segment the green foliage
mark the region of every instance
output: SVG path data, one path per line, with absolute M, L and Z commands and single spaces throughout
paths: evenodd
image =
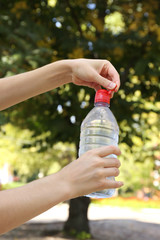
M 33 132 L 28 129 L 21 129 L 10 124 L 7 124 L 2 126 L 2 132 L 0 132 L 0 166 L 1 168 L 6 161 L 11 165 L 13 170 L 16 170 L 23 181 L 27 181 L 37 179 L 39 172 L 41 176 L 44 176 L 50 174 L 57 171 L 62 167 L 69 163 L 75 159 L 75 148 L 73 144 L 65 143 L 58 143 L 48 148 L 46 140 L 47 136 L 51 133 L 48 132 L 35 137 L 33 136 Z
M 2 190 L 5 190 L 19 187 L 24 186 L 24 183 L 20 182 L 11 182 L 13 183 L 6 184 L 2 186 Z
M 120 147 L 122 154 L 119 158 L 121 162 L 120 174 L 118 178 L 116 179 L 122 180 L 124 181 L 125 185 L 121 188 L 119 193 L 122 195 L 127 192 L 131 193 L 130 194 L 130 195 L 137 191 L 139 189 L 143 189 L 141 188 L 145 187 L 153 188 L 153 174 L 152 174 L 154 167 L 154 163 L 152 153 L 153 152 L 147 149 L 146 151 L 141 150 L 146 147 L 144 146 L 145 147 L 137 146 L 137 147 L 134 145 L 131 147 L 124 143 L 120 143 Z
M 74 229 L 70 231 L 70 236 L 76 237 L 74 238 L 77 239 L 82 239 L 80 240 L 87 239 L 91 239 L 91 234 L 84 231 L 80 232 L 77 233 L 75 229 Z
M 100 206 L 104 206 L 119 207 L 128 207 L 133 209 L 137 209 L 150 208 L 157 208 L 159 209 L 160 204 L 160 200 L 150 200 L 152 199 L 145 200 L 141 200 L 131 197 L 133 198 L 128 198 L 116 197 L 114 198 L 105 199 L 97 200 L 92 200 L 92 203 L 90 204 L 96 204 Z
M 87 239 L 91 239 L 91 234 L 89 233 L 87 233 L 83 231 L 79 233 L 76 235 L 77 240 L 78 239 L 85 239 L 83 240 Z

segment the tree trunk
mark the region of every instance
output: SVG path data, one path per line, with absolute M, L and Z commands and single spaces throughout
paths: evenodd
M 90 201 L 90 199 L 86 197 L 80 197 L 78 198 L 72 199 L 70 200 L 69 215 L 68 219 L 65 224 L 64 227 L 64 231 L 68 234 L 76 234 L 82 232 L 90 233 L 88 217 L 87 219 L 87 212 Z
M 91 201 L 90 198 L 86 197 L 77 197 L 79 198 L 72 199 L 70 200 L 69 207 L 69 215 L 67 220 L 64 226 L 64 230 L 66 234 L 71 235 L 75 235 L 75 236 L 79 233 L 83 232 L 90 233 L 88 217 L 87 216 L 88 208 Z M 75 144 L 77 152 L 77 159 L 78 157 L 79 141 L 76 141 Z

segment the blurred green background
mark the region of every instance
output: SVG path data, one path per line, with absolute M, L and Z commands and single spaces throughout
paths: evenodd
M 158 201 L 160 197 L 160 81 L 160 1 L 156 0 L 141 1 L 85 0 L 50 0 L 16 1 L 6 0 L 0 2 L 0 78 L 31 70 L 61 59 L 87 58 L 98 59 L 107 59 L 115 66 L 121 77 L 121 88 L 111 101 L 111 109 L 117 119 L 120 129 L 120 148 L 122 152 L 120 158 L 122 165 L 119 179 L 125 182 L 125 186 L 118 191 L 120 197 L 137 197 L 144 200 L 151 198 Z M 7 162 L 16 183 L 2 185 L 3 188 L 13 187 L 50 174 L 58 170 L 76 158 L 79 141 L 80 127 L 81 122 L 93 106 L 95 90 L 68 84 L 52 91 L 33 98 L 8 109 L 0 113 L 0 166 L 1 172 Z

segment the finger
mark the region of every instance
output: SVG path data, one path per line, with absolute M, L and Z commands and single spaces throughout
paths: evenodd
M 106 78 L 105 78 L 100 75 L 95 71 L 94 70 L 94 75 L 93 73 L 91 81 L 94 82 L 95 82 L 107 89 L 110 89 L 111 90 L 115 88 L 116 87 L 116 83 L 115 83 L 111 81 Z
M 111 98 L 113 98 L 114 94 L 114 90 L 111 94 Z
M 110 63 L 110 67 L 108 69 L 108 75 L 111 77 L 112 81 L 116 83 L 117 85 L 116 89 L 114 90 L 117 92 L 120 86 L 120 78 L 118 73 L 114 67 L 110 62 L 109 65 Z
M 111 154 L 120 155 L 121 153 L 120 149 L 116 146 L 105 146 L 98 148 L 94 149 L 94 153 L 101 157 L 105 157 Z
M 93 84 L 92 82 L 90 87 L 94 88 L 96 92 L 97 91 L 101 89 L 101 86 L 98 84 L 93 82 Z
M 96 92 L 97 91 L 101 89 L 101 86 L 98 84 L 94 82 L 90 82 L 84 81 L 79 78 L 76 77 L 76 85 L 87 86 L 87 87 L 94 88 Z
M 76 85 L 86 86 L 92 88 L 96 89 L 94 90 L 97 91 L 101 89 L 101 86 L 94 82 L 87 82 L 83 81 L 79 84 Z
M 114 158 L 103 158 L 104 162 L 103 161 L 103 166 L 106 168 L 117 167 L 118 169 L 121 165 L 120 161 L 118 160 L 120 159 Z M 102 159 L 101 157 L 100 159 Z
M 108 61 L 106 64 L 105 63 L 100 73 L 102 76 L 107 78 L 113 82 L 117 84 L 117 86 L 116 90 L 117 92 L 120 86 L 120 79 L 119 75 L 117 71 L 112 64 Z
M 104 171 L 104 176 L 107 177 L 111 177 L 112 176 L 117 177 L 119 174 L 119 169 L 115 167 L 113 168 L 104 168 L 104 169 L 103 173 Z
M 105 183 L 104 190 L 105 188 L 108 189 L 112 189 L 121 187 L 125 184 L 121 181 L 117 181 L 106 179 L 106 185 Z
M 95 91 L 97 91 L 101 89 L 101 86 L 99 84 L 92 82 L 85 82 L 81 84 L 81 85 L 89 87 L 95 89 Z

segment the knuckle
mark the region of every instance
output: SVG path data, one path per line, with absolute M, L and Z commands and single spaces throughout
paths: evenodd
M 90 150 L 89 151 L 88 150 L 86 154 L 88 155 L 86 156 L 93 156 L 94 154 L 94 150 Z
M 117 151 L 117 147 L 113 145 L 110 146 L 112 153 L 116 153 Z
M 118 169 L 121 165 L 121 164 L 119 160 L 115 158 L 114 161 L 115 161 L 115 165 Z
M 99 167 L 99 160 L 96 158 L 95 157 L 92 161 L 93 167 Z
M 118 77 L 120 78 L 120 74 L 116 71 Z
M 115 180 L 115 187 L 113 188 L 120 188 L 121 186 L 120 182 L 116 182 Z
M 104 164 L 104 160 L 100 158 L 96 157 L 94 161 L 95 162 L 95 166 L 98 167 L 102 167 Z
M 94 176 L 95 176 L 95 178 L 99 180 L 100 179 L 103 177 L 103 173 L 101 169 L 97 169 Z
M 118 168 L 114 168 L 114 176 L 118 176 L 119 174 L 119 169 Z
M 106 188 L 106 181 L 104 180 L 99 180 L 101 181 L 97 181 L 97 190 L 102 190 Z
M 104 60 L 104 64 L 109 65 L 107 64 L 111 64 L 112 63 L 108 60 Z
M 117 159 L 118 161 L 118 169 L 121 165 L 121 161 L 120 163 L 119 159 Z

